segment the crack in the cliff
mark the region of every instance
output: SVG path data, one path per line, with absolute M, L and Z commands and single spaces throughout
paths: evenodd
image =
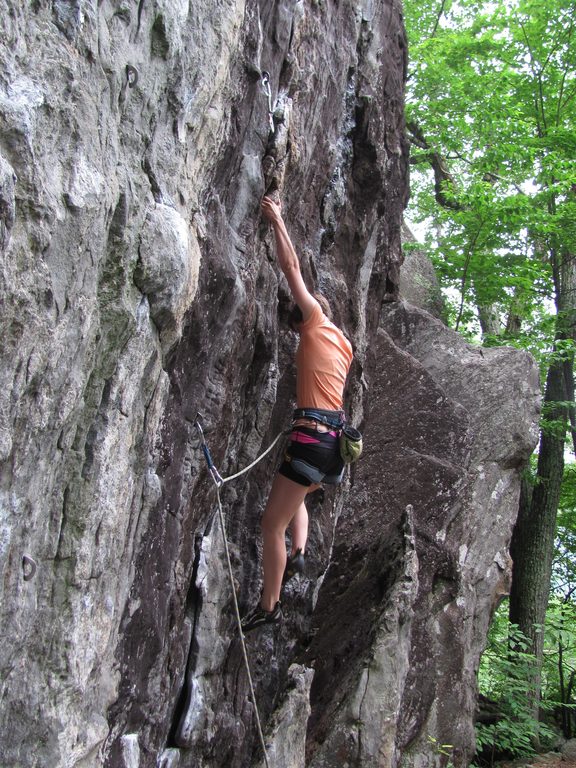
M 240 713 L 242 712 L 242 704 L 246 701 L 245 688 L 241 685 L 244 668 L 241 659 L 237 659 L 233 666 L 233 654 L 230 654 L 230 648 L 225 658 L 223 672 L 224 690 L 227 694 L 232 693 L 232 699 L 234 711 Z M 230 690 L 226 685 L 228 671 L 230 671 L 230 676 L 233 681 L 233 685 Z
M 151 165 L 149 158 L 145 156 L 142 161 L 142 168 L 148 178 L 153 196 L 156 203 L 159 204 L 163 203 L 163 197 L 161 188 L 156 175 Z
M 433 465 L 451 470 L 458 474 L 461 472 L 461 465 L 440 458 L 431 454 L 419 451 L 407 447 L 403 449 L 403 453 L 428 461 Z
M 203 535 L 197 535 L 195 541 L 195 554 L 191 580 L 186 599 L 185 610 L 185 617 L 192 620 L 191 625 L 190 640 L 182 687 L 177 699 L 165 748 L 188 746 L 182 743 L 180 728 L 183 719 L 190 706 L 192 688 L 190 681 L 196 662 L 196 652 L 195 641 L 198 618 L 202 609 L 202 593 L 196 583 L 202 549 Z
M 56 547 L 55 560 L 61 560 L 65 559 L 62 553 L 64 545 L 64 533 L 68 517 L 68 509 L 70 497 L 70 487 L 66 486 L 63 493 L 62 511 L 61 515 L 57 546 Z
M 137 39 L 140 32 L 141 24 L 141 20 L 145 2 L 145 0 L 141 0 L 138 4 L 137 19 L 137 24 L 135 36 L 135 39 Z
M 358 709 L 357 736 L 358 737 L 357 758 L 357 764 L 362 765 L 362 726 L 363 722 L 362 713 L 366 697 L 368 692 L 370 680 L 370 665 L 371 661 L 368 661 L 366 668 L 366 682 L 360 703 Z
M 318 599 L 318 597 L 321 587 L 332 562 L 332 555 L 335 545 L 337 524 L 342 513 L 342 509 L 344 504 L 344 492 L 340 491 L 338 500 L 333 502 L 333 508 L 335 511 L 335 515 L 331 533 L 331 537 L 327 560 L 327 565 L 323 572 L 319 574 L 314 588 L 312 601 L 313 607 Z

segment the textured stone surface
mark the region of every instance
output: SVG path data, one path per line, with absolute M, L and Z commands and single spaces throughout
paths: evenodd
M 434 267 L 426 254 L 425 248 L 417 241 L 405 222 L 401 230 L 405 256 L 400 276 L 399 288 L 401 297 L 409 303 L 426 310 L 433 315 L 441 319 L 445 318 L 445 308 L 438 280 L 434 271 Z
M 519 469 L 535 438 L 537 374 L 526 357 L 508 350 L 473 351 L 427 314 L 395 302 L 400 278 L 402 212 L 407 198 L 407 160 L 402 118 L 406 51 L 400 6 L 391 0 L 368 2 L 162 0 L 140 4 L 85 0 L 22 3 L 0 0 L 0 333 L 0 601 L 3 765 L 21 768 L 243 767 L 261 759 L 236 630 L 215 497 L 194 424 L 199 410 L 214 459 L 224 476 L 248 465 L 288 422 L 294 389 L 294 338 L 282 323 L 288 294 L 258 209 L 264 189 L 278 189 L 306 279 L 326 292 L 357 353 L 347 393 L 348 410 L 366 432 L 366 454 L 343 488 L 313 494 L 306 573 L 289 584 L 284 597 L 286 623 L 249 636 L 248 647 L 264 729 L 280 765 L 307 754 L 310 765 L 432 765 L 437 759 L 428 736 L 456 745 L 455 765 L 462 766 L 472 744 L 473 675 L 491 611 L 508 578 L 507 545 L 515 512 Z M 281 445 L 266 460 L 221 491 L 240 606 L 253 605 L 260 587 L 259 519 Z M 267 98 L 260 83 L 263 69 L 270 73 L 275 132 L 269 133 Z
M 565 761 L 572 761 L 576 762 L 576 739 L 570 739 L 563 745 L 561 750 L 562 756 Z
M 267 757 L 269 765 L 278 765 L 287 768 L 305 768 L 305 749 L 307 725 L 310 714 L 310 689 L 314 672 L 304 666 L 294 664 L 288 670 L 285 699 L 278 706 L 267 728 L 265 739 L 267 750 Z M 264 768 L 265 764 L 263 758 L 258 764 L 258 768 Z

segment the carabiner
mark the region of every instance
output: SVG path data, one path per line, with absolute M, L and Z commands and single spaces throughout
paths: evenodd
M 200 435 L 202 448 L 207 465 L 211 475 L 216 485 L 219 487 L 223 486 L 224 481 L 215 466 L 208 447 L 201 424 L 200 419 L 202 419 L 202 415 L 198 411 L 196 418 L 195 425 Z

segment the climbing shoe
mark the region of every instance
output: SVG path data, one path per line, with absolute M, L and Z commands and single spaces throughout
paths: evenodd
M 244 633 L 248 632 L 261 626 L 267 624 L 277 624 L 281 622 L 283 616 L 280 602 L 278 600 L 273 610 L 269 612 L 264 610 L 259 604 L 242 619 L 241 626 Z
M 282 583 L 284 584 L 297 574 L 303 572 L 305 563 L 304 556 L 301 549 L 297 549 L 294 555 L 288 557 L 285 569 Z

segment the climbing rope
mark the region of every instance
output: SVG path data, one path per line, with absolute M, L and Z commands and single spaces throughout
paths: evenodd
M 226 483 L 237 478 L 246 473 L 262 460 L 274 447 L 281 438 L 286 434 L 286 430 L 282 430 L 277 436 L 269 447 L 258 457 L 252 463 L 242 470 L 233 475 L 227 477 L 221 480 L 224 483 Z
M 208 467 L 216 488 L 219 517 L 224 544 L 227 565 L 238 631 L 242 650 L 243 658 L 248 680 L 251 700 L 254 708 L 258 734 L 263 753 L 266 768 L 269 768 L 268 757 L 253 683 L 241 621 L 230 556 L 223 510 L 220 493 L 222 486 L 248 472 L 271 451 L 280 439 L 286 434 L 285 430 L 280 432 L 269 447 L 249 465 L 242 470 L 223 479 L 214 464 L 207 444 L 204 435 L 200 421 L 200 414 L 198 414 L 195 425 L 199 432 L 202 443 L 202 448 Z

